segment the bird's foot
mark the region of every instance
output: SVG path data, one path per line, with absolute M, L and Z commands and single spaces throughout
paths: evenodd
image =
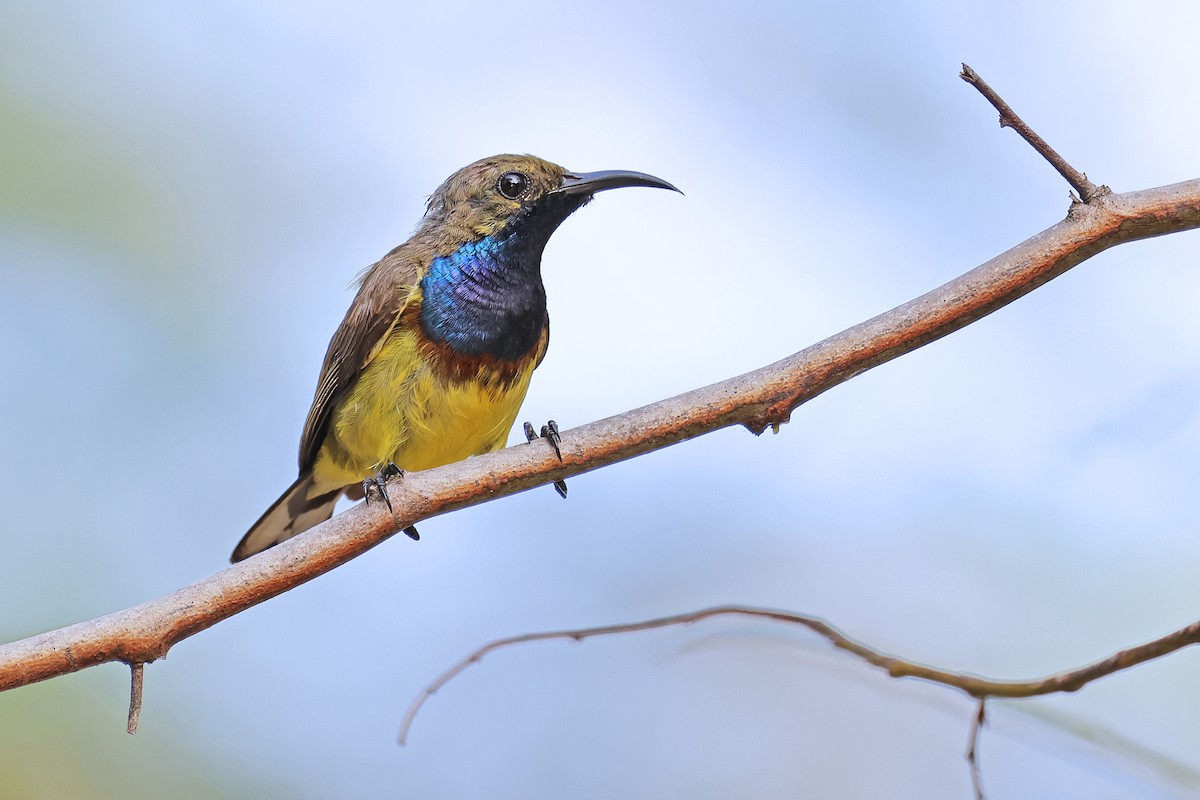
M 561 437 L 557 423 L 553 420 L 549 420 L 541 429 L 540 436 L 535 430 L 531 423 L 525 422 L 523 427 L 528 442 L 532 443 L 535 439 L 542 438 L 547 439 L 553 448 L 560 462 L 562 462 L 561 445 Z M 567 495 L 567 486 L 565 480 L 555 480 L 553 485 L 558 494 L 565 499 Z
M 373 491 L 378 493 L 391 513 L 392 506 L 386 490 L 386 482 L 393 477 L 402 477 L 405 472 L 393 462 L 389 462 L 374 475 L 363 480 L 362 484 L 365 501 L 369 504 L 371 500 Z
M 369 504 L 371 500 L 373 490 L 377 492 L 386 504 L 389 512 L 394 512 L 386 488 L 387 481 L 393 477 L 403 477 L 404 471 L 392 462 L 388 462 L 382 469 L 373 476 L 363 480 L 362 484 L 365 502 Z M 415 526 L 410 526 L 402 530 L 405 534 L 415 541 L 419 540 L 419 534 Z
M 540 434 L 536 433 L 532 424 L 528 422 L 524 422 L 524 430 L 528 443 L 538 438 L 543 438 L 547 439 L 553 448 L 559 460 L 562 461 L 561 447 L 561 436 L 557 423 L 553 420 L 549 420 L 546 424 L 542 426 Z

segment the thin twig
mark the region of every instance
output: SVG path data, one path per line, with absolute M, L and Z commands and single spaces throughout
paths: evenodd
M 1086 175 L 1073 167 L 1039 135 L 1028 126 L 1012 109 L 971 67 L 964 63 L 960 74 L 961 78 L 972 85 L 996 108 L 1000 116 L 999 121 L 1001 127 L 1011 127 L 1044 158 L 1078 191 L 1081 198 L 1086 203 L 1098 196 L 1109 194 L 1110 190 L 1104 186 L 1098 186 L 1089 181 Z
M 414 718 L 427 699 L 468 667 L 495 650 L 518 644 L 555 639 L 581 640 L 592 637 L 649 630 L 688 624 L 715 617 L 732 615 L 762 618 L 805 627 L 823 637 L 835 647 L 850 653 L 896 678 L 910 677 L 958 689 L 979 700 L 991 697 L 1024 698 L 1062 692 L 1074 692 L 1090 682 L 1200 642 L 1200 621 L 1148 643 L 1123 650 L 1103 660 L 1041 679 L 1009 681 L 995 680 L 928 666 L 888 654 L 851 638 L 829 623 L 817 617 L 779 610 L 737 605 L 726 605 L 696 611 L 622 624 L 521 634 L 494 640 L 479 647 L 433 680 L 413 699 L 403 717 L 398 737 L 400 744 L 405 743 Z
M 131 735 L 136 734 L 138 727 L 142 705 L 145 663 L 135 662 L 130 664 L 131 676 L 131 689 L 127 725 L 127 732 Z
M 968 763 L 970 776 L 974 794 L 976 800 L 985 800 L 978 757 L 978 744 L 980 732 L 986 721 L 986 698 L 979 698 L 977 709 L 971 723 L 968 738 L 968 748 L 964 756 Z

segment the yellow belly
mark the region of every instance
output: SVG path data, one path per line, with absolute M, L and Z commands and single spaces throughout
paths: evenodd
M 486 373 L 462 381 L 448 379 L 423 360 L 416 334 L 395 330 L 333 414 L 328 434 L 312 469 L 317 485 L 328 487 L 356 484 L 391 462 L 405 470 L 424 470 L 503 447 L 525 397 L 536 360 L 532 358 L 510 383 L 490 379 Z

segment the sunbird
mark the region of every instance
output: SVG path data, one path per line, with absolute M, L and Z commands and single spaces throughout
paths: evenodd
M 382 480 L 389 472 L 425 470 L 503 447 L 525 397 L 533 371 L 545 356 L 550 331 L 540 261 L 549 237 L 567 217 L 605 189 L 641 186 L 679 191 L 670 183 L 648 174 L 619 170 L 577 173 L 531 155 L 499 155 L 477 161 L 455 172 L 429 197 L 426 213 L 412 237 L 361 273 L 358 291 L 329 345 L 300 442 L 298 478 L 246 533 L 230 556 L 235 563 L 330 519 L 339 496 L 361 499 L 374 481 L 382 493 Z

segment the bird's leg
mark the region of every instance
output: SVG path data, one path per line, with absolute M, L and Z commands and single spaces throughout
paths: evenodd
M 557 423 L 553 420 L 549 420 L 541 429 L 540 437 L 536 432 L 532 424 L 526 421 L 523 427 L 528 442 L 533 442 L 536 438 L 547 438 L 561 463 L 562 457 L 560 446 L 561 437 Z M 558 494 L 565 499 L 567 495 L 567 486 L 564 480 L 555 480 L 553 485 Z
M 362 483 L 365 502 L 370 504 L 372 489 L 376 490 L 384 501 L 389 511 L 393 512 L 392 506 L 385 487 L 387 480 L 393 477 L 403 477 L 404 471 L 394 463 L 389 461 L 384 467 L 373 476 L 364 479 Z M 402 530 L 408 536 L 415 541 L 419 540 L 419 534 L 415 526 L 409 526 Z

